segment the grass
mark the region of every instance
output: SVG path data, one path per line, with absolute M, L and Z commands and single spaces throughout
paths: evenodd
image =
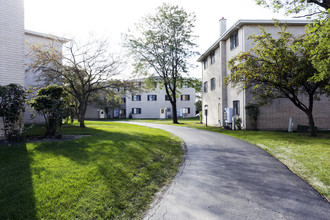
M 316 138 L 311 138 L 308 134 L 280 132 L 262 131 L 234 131 L 221 129 L 217 127 L 206 127 L 198 122 L 198 119 L 194 118 L 187 119 L 178 120 L 182 123 L 176 126 L 184 126 L 211 131 L 229 135 L 248 142 L 258 146 L 266 151 L 279 160 L 295 173 L 304 179 L 329 201 L 330 201 L 330 132 L 320 132 Z M 142 120 L 146 122 L 165 124 L 172 124 L 171 120 Z
M 64 126 L 63 134 L 90 134 L 82 138 L 70 141 L 43 143 L 23 143 L 0 146 L 0 219 L 139 219 L 152 200 L 154 193 L 171 180 L 177 171 L 178 166 L 182 159 L 183 152 L 180 139 L 160 130 L 126 124 L 109 122 L 92 122 L 86 122 L 88 128 L 84 129 L 72 125 Z M 32 135 L 40 135 L 41 128 L 37 126 L 29 131 Z

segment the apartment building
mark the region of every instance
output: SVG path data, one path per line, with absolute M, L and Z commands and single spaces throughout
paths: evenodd
M 202 63 L 202 80 L 203 86 L 202 91 L 203 113 L 207 108 L 208 114 L 207 119 L 203 116 L 203 123 L 207 123 L 214 126 L 223 126 L 232 124 L 232 116 L 237 115 L 242 119 L 242 125 L 243 129 L 248 129 L 252 127 L 247 117 L 245 106 L 252 101 L 253 97 L 246 90 L 241 91 L 230 86 L 226 87 L 224 83 L 224 78 L 231 72 L 228 68 L 228 61 L 237 54 L 242 51 L 247 51 L 253 47 L 252 41 L 247 39 L 249 35 L 260 33 L 260 26 L 264 27 L 270 33 L 275 37 L 278 31 L 278 27 L 274 27 L 274 20 L 240 20 L 228 29 L 226 29 L 226 19 L 220 19 L 220 37 L 210 48 L 201 55 L 198 61 Z M 288 130 L 289 118 L 293 118 L 294 128 L 298 125 L 308 125 L 308 119 L 306 115 L 287 99 L 276 99 L 273 104 L 260 107 L 258 119 L 258 129 L 267 130 Z M 316 126 L 320 129 L 326 129 L 330 128 L 330 102 L 328 97 L 324 96 L 321 100 L 315 102 L 314 111 Z M 298 35 L 304 33 L 306 24 L 310 21 L 302 20 L 283 20 L 278 23 L 287 25 L 287 30 L 294 35 Z
M 125 99 L 126 108 L 125 109 L 127 119 L 131 114 L 132 118 L 158 118 L 163 119 L 168 118 L 172 118 L 173 113 L 171 104 L 166 93 L 165 89 L 158 86 L 156 89 L 148 90 L 142 90 L 141 92 L 134 94 L 128 94 Z M 195 98 L 195 89 L 186 87 L 179 90 L 177 100 L 177 117 L 193 117 L 196 115 Z
M 16 83 L 24 86 L 24 7 L 23 0 L 8 0 L 4 1 L 0 1 L 0 67 L 0 85 L 6 85 L 12 83 Z M 1 128 L 3 128 L 2 120 L 0 120 L 0 137 L 3 137 L 3 132 Z

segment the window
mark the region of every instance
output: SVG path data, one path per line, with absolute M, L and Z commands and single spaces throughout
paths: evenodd
M 157 95 L 148 95 L 147 98 L 148 101 L 157 101 Z
M 141 101 L 141 95 L 133 95 L 132 97 L 132 101 Z
M 126 103 L 126 98 L 121 98 L 122 102 L 122 103 Z
M 208 89 L 208 84 L 206 80 L 204 83 L 204 93 L 206 93 Z
M 240 101 L 239 100 L 235 100 L 234 102 L 233 100 L 233 115 L 235 115 L 239 116 L 240 114 Z
M 132 114 L 141 114 L 141 108 L 132 108 Z
M 206 57 L 203 62 L 204 68 L 205 69 L 209 68 L 208 67 L 208 58 Z
M 142 87 L 142 82 L 136 82 L 136 86 L 138 87 Z
M 211 84 L 211 89 L 212 91 L 215 90 L 215 78 L 212 78 L 210 82 Z
M 170 101 L 170 97 L 167 95 L 165 95 L 165 101 Z
M 190 108 L 186 107 L 185 106 L 182 110 L 182 113 L 185 114 L 190 114 Z
M 238 32 L 235 32 L 230 38 L 230 48 L 231 50 L 235 48 L 239 45 L 238 38 Z
M 215 62 L 215 52 L 213 52 L 215 51 L 211 52 L 210 56 L 210 60 L 211 64 L 214 64 Z
M 190 99 L 190 95 L 181 95 L 181 101 L 189 101 Z

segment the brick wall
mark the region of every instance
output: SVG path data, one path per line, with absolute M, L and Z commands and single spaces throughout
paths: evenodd
M 293 121 L 294 125 L 293 128 L 295 131 L 298 125 L 308 125 L 308 119 L 305 113 L 296 107 L 290 100 L 286 99 L 277 99 L 270 105 L 261 107 L 258 119 L 258 129 L 265 130 L 288 130 L 289 118 L 292 117 Z M 320 129 L 330 129 L 330 97 L 323 96 L 320 101 L 315 101 L 313 113 L 316 126 Z

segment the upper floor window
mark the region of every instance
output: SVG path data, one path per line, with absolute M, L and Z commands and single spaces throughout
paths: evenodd
M 206 57 L 203 62 L 204 69 L 207 69 L 208 67 L 208 58 Z
M 211 84 L 211 88 L 210 88 L 212 91 L 215 90 L 215 78 L 211 78 L 211 82 L 210 80 Z
M 233 115 L 235 115 L 239 116 L 240 114 L 240 101 L 239 100 L 235 100 L 234 102 L 233 100 Z
M 234 33 L 230 38 L 230 49 L 234 49 L 235 48 L 239 45 L 238 36 L 238 31 Z
M 204 83 L 204 87 L 203 85 L 204 89 L 204 91 L 203 89 L 204 93 L 206 93 L 208 89 L 208 84 L 206 80 Z
M 157 95 L 148 95 L 147 98 L 148 101 L 157 101 Z
M 213 64 L 215 63 L 215 51 L 213 51 L 212 53 L 211 51 L 210 58 L 210 63 Z
M 141 108 L 132 108 L 132 114 L 141 114 Z
M 190 95 L 181 95 L 181 100 L 184 101 L 189 101 L 190 99 Z
M 132 101 L 141 101 L 141 95 L 133 95 L 132 97 Z
M 121 98 L 122 102 L 122 103 L 126 103 L 126 98 Z
M 165 101 L 170 101 L 170 97 L 167 95 L 165 95 Z

